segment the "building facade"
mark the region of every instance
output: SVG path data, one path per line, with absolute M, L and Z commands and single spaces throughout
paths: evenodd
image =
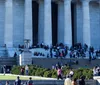
M 25 39 L 29 39 L 30 41 L 30 45 L 39 43 L 43 43 L 42 42 L 48 45 L 54 44 L 52 45 L 54 45 L 58 43 L 63 43 L 69 46 L 76 43 L 80 43 L 84 44 L 85 43 L 90 46 L 94 46 L 96 48 L 100 48 L 100 0 L 0 0 L 0 46 L 3 46 L 5 43 L 7 47 L 16 47 L 19 45 L 23 45 Z

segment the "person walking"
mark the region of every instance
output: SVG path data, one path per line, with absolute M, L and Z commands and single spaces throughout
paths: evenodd
M 71 85 L 71 80 L 69 76 L 67 76 L 64 82 L 64 85 Z
M 62 71 L 60 66 L 57 70 L 57 77 L 58 81 L 59 79 L 63 79 L 62 75 Z
M 8 80 L 7 82 L 6 80 L 6 85 L 10 85 Z
M 85 85 L 85 77 L 83 75 L 79 80 L 79 85 Z
M 21 81 L 19 75 L 15 81 L 15 85 L 21 85 Z
M 33 85 L 33 82 L 31 77 L 30 76 L 28 83 L 28 85 Z

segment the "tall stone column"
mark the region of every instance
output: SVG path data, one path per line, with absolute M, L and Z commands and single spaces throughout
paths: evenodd
M 63 40 L 64 36 L 64 5 L 63 1 L 58 1 L 58 43 L 63 43 L 64 39 Z
M 90 36 L 90 21 L 89 8 L 89 0 L 84 0 L 82 1 L 83 9 L 83 43 L 86 43 L 89 47 L 91 44 L 91 42 L 90 39 L 91 41 Z
M 4 39 L 4 43 L 5 43 L 7 47 L 13 47 L 13 7 L 12 0 L 6 0 L 5 3 L 5 30 Z
M 51 16 L 51 0 L 44 0 L 44 43 L 48 45 L 52 44 L 52 29 Z
M 32 45 L 32 40 L 33 42 L 32 37 L 32 32 L 33 34 L 32 27 L 32 0 L 25 0 L 25 17 L 24 30 L 24 39 L 29 39 L 30 41 L 30 45 Z
M 38 34 L 38 42 L 41 43 L 43 42 L 44 34 L 44 21 L 43 23 L 44 19 L 44 2 L 41 0 L 39 0 L 39 22 L 38 27 L 39 25 Z
M 64 0 L 64 44 L 68 44 L 66 45 L 71 46 L 72 44 L 72 28 L 71 15 L 71 0 Z

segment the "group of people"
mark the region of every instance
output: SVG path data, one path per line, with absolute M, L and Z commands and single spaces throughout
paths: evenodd
M 90 59 L 95 59 L 100 55 L 100 51 L 99 50 L 95 50 L 94 47 L 90 46 L 89 48 L 89 46 L 85 44 L 83 45 L 80 43 L 76 43 L 76 44 L 72 46 L 69 48 L 68 46 L 61 44 L 58 45 L 50 48 L 50 52 L 51 58 L 53 56 L 59 58 L 57 57 L 65 58 L 69 57 L 70 58 L 86 58 L 86 57 Z
M 83 76 L 82 75 L 78 81 L 77 78 L 74 78 L 73 80 L 74 72 L 71 68 L 70 71 L 66 76 L 64 83 L 64 85 L 85 85 L 85 77 Z M 56 66 L 57 73 L 57 77 L 58 81 L 59 79 L 63 80 L 64 78 L 65 77 L 61 74 L 63 74 L 62 72 L 62 68 L 59 63 L 57 67 Z
M 29 49 L 38 48 L 42 48 L 46 50 L 50 49 L 49 48 L 49 46 L 44 44 L 45 43 L 40 43 L 42 44 L 36 44 L 28 47 Z M 19 43 L 18 48 L 20 48 L 24 49 L 26 47 L 24 45 L 20 45 Z
M 80 58 L 84 57 L 82 58 L 87 57 L 90 59 L 96 59 L 100 54 L 100 50 L 95 50 L 94 47 L 90 46 L 90 47 L 86 44 L 82 45 L 81 43 L 77 43 L 69 48 L 68 46 L 63 44 L 63 43 L 58 44 L 54 46 L 53 45 L 49 46 L 42 43 L 43 44 L 41 44 L 37 46 L 44 48 L 42 47 L 47 47 L 48 48 L 47 51 L 49 48 L 50 52 L 50 57 L 53 58 L 53 57 L 60 58 L 58 57 L 63 58 L 70 56 L 68 57 L 73 58 L 77 58 L 82 57 Z
M 95 50 L 94 47 L 90 46 L 90 47 L 86 44 L 82 45 L 81 43 L 77 43 L 73 45 L 70 47 L 69 47 L 66 45 L 65 45 L 62 43 L 54 45 L 45 45 L 44 43 L 40 43 L 42 44 L 33 45 L 29 47 L 29 49 L 38 48 L 42 48 L 46 50 L 47 51 L 49 51 L 49 56 L 46 57 L 49 57 L 54 58 L 52 57 L 61 58 L 65 58 L 69 57 L 70 58 L 85 58 L 85 57 L 89 58 L 90 62 L 92 59 L 96 59 L 100 54 L 100 50 L 99 49 Z M 40 55 L 41 57 L 41 53 L 33 53 L 36 55 Z M 19 45 L 19 48 L 23 48 L 24 47 Z M 44 55 L 46 56 L 45 53 Z
M 68 76 L 67 76 L 64 82 L 64 85 L 81 85 L 85 85 L 85 79 L 83 75 L 79 80 L 78 82 L 76 78 L 75 77 L 72 81 L 71 78 Z M 33 85 L 33 82 L 31 76 L 28 81 L 23 83 L 22 82 L 19 76 L 18 76 L 14 83 L 14 85 Z M 8 81 L 7 80 L 5 85 L 10 85 L 10 82 Z M 0 85 L 4 85 L 1 83 L 0 81 Z M 78 83 L 79 83 L 80 84 L 78 84 Z
M 14 83 L 14 85 L 33 85 L 33 82 L 31 76 L 28 81 L 29 82 L 26 82 L 22 84 L 19 76 L 18 76 Z
M 57 79 L 60 80 L 58 79 L 63 79 L 65 77 L 61 74 L 63 74 L 62 71 L 63 70 L 59 67 L 57 70 Z M 72 78 L 74 74 L 73 70 L 71 69 L 68 75 L 65 76 L 69 76 L 72 80 Z
M 69 76 L 67 76 L 64 82 L 64 85 L 85 85 L 85 77 L 83 75 L 79 80 L 78 82 L 76 78 L 75 77 L 72 81 Z
M 34 52 L 34 56 L 45 56 L 45 54 L 41 52 Z
M 26 75 L 30 74 L 29 73 L 29 68 L 27 64 L 25 67 L 21 67 L 20 71 L 22 76 L 23 75 L 25 74 Z
M 57 72 L 57 79 L 59 80 L 60 79 L 64 79 L 65 78 L 65 74 L 64 76 L 62 70 L 64 66 L 62 65 L 58 62 L 55 67 L 53 65 L 52 69 L 55 69 Z M 70 71 L 67 75 L 68 76 L 70 76 L 71 80 L 74 74 L 74 72 L 71 68 Z
M 13 85 L 33 85 L 32 77 L 30 77 L 28 81 L 23 83 L 18 75 L 17 78 L 15 81 Z M 11 85 L 9 81 L 6 81 L 5 85 Z M 2 84 L 0 81 L 0 85 L 3 85 L 5 84 Z
M 86 77 L 82 76 L 81 77 L 78 82 L 76 78 L 72 79 L 72 78 L 74 74 L 75 73 L 71 70 L 67 76 L 66 77 L 65 82 L 64 80 L 64 85 L 85 85 L 85 78 Z M 63 79 L 62 72 L 61 68 L 58 68 L 57 71 L 57 77 L 58 81 L 59 79 Z

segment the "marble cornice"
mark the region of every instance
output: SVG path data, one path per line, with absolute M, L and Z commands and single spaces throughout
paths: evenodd
M 71 0 L 71 1 L 84 1 L 84 0 Z M 64 0 L 52 0 L 52 1 L 64 1 Z M 90 0 L 90 1 L 100 1 L 100 0 Z M 38 0 L 33 0 L 33 1 L 38 1 Z M 42 0 L 42 1 L 44 1 Z M 41 0 L 40 1 L 41 1 Z M 88 1 L 88 0 L 87 0 Z

